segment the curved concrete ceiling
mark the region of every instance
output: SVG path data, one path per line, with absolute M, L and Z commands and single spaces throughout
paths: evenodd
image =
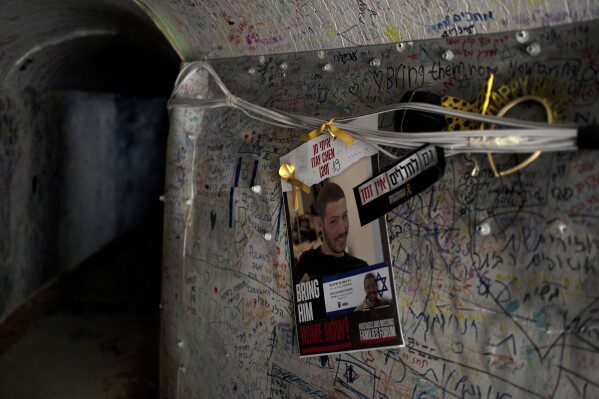
M 184 60 L 192 60 L 204 57 L 215 58 L 262 54 L 269 54 L 387 43 L 470 34 L 530 28 L 599 18 L 599 2 L 595 0 L 512 0 L 502 1 L 480 0 L 404 0 L 400 1 L 382 0 L 234 0 L 220 1 L 198 0 L 137 0 L 167 36 Z
M 140 7 L 131 1 L 107 0 L 9 0 L 0 2 L 0 87 L 7 90 L 29 87 L 37 89 L 64 89 L 75 88 L 112 90 L 125 78 L 128 86 L 150 85 L 138 81 L 140 76 L 159 76 L 167 70 L 176 73 L 179 59 L 156 26 Z
M 4 89 L 30 87 L 53 88 L 86 87 L 82 77 L 73 76 L 72 71 L 95 70 L 101 75 L 106 68 L 119 69 L 117 57 L 143 53 L 144 57 L 131 57 L 125 70 L 129 76 L 141 70 L 158 77 L 163 71 L 158 65 L 166 59 L 176 62 L 173 50 L 184 60 L 282 53 L 386 43 L 477 33 L 519 29 L 593 19 L 599 17 L 599 0 L 552 1 L 512 0 L 506 2 L 449 0 L 404 1 L 374 0 L 337 1 L 317 0 L 235 0 L 219 1 L 197 0 L 0 0 L 0 84 Z M 113 81 L 115 76 L 96 76 L 96 80 Z M 121 48 L 115 55 L 110 55 L 110 47 Z M 112 57 L 110 66 L 102 64 Z M 155 61 L 143 64 L 140 59 Z

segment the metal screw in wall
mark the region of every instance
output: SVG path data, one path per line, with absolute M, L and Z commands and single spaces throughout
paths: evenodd
M 286 70 L 288 69 L 288 63 L 286 62 L 282 62 L 279 66 L 280 69 L 285 71 Z
M 568 228 L 566 224 L 562 222 L 558 224 L 558 228 L 560 232 L 562 235 L 566 233 Z
M 477 226 L 476 227 L 476 231 L 481 235 L 485 236 L 491 233 L 491 228 L 488 222 L 484 222 Z
M 480 171 L 480 166 L 477 160 L 475 158 L 474 162 L 475 164 L 471 172 L 471 177 L 476 177 L 479 175 Z
M 266 63 L 266 57 L 262 55 L 258 58 L 260 64 L 262 65 Z
M 250 75 L 254 75 L 256 73 L 256 69 L 254 67 L 250 67 L 248 70 L 248 72 Z
M 539 43 L 537 42 L 531 42 L 526 48 L 527 53 L 531 56 L 538 56 L 541 52 L 541 47 Z
M 317 55 L 319 59 L 324 59 L 325 57 L 325 52 L 321 50 L 319 51 L 318 51 Z
M 401 53 L 401 52 L 405 51 L 406 47 L 406 44 L 404 43 L 397 43 L 395 47 L 396 47 L 396 51 Z
M 442 55 L 442 59 L 445 61 L 449 62 L 453 60 L 454 56 L 454 52 L 451 49 L 447 49 L 443 51 Z
M 379 68 L 381 65 L 381 60 L 377 58 L 370 60 L 370 66 L 375 68 Z
M 333 71 L 333 67 L 331 63 L 327 63 L 322 66 L 322 70 L 326 72 L 331 72 Z
M 516 32 L 516 39 L 518 43 L 523 44 L 528 42 L 530 38 L 529 32 L 525 30 L 521 30 Z

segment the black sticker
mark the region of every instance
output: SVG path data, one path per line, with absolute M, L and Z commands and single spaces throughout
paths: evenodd
M 445 168 L 445 159 L 443 149 L 432 145 L 424 145 L 392 165 L 384 171 L 360 184 L 353 189 L 358 210 L 360 221 L 362 226 L 382 216 L 414 196 L 425 190 L 437 181 L 443 175 Z

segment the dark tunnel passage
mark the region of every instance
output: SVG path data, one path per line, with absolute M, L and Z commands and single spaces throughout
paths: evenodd
M 155 397 L 158 393 L 158 351 L 161 249 L 163 207 L 158 197 L 163 193 L 168 119 L 166 104 L 181 61 L 153 22 L 135 3 L 114 1 L 0 1 L 0 398 L 79 398 Z

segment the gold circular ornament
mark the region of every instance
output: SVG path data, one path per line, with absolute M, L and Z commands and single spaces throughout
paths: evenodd
M 552 124 L 554 121 L 553 112 L 549 103 L 549 101 L 544 98 L 533 95 L 527 95 L 512 100 L 502 107 L 497 114 L 498 117 L 502 117 L 514 107 L 522 103 L 529 101 L 540 103 L 545 109 L 547 117 L 547 123 Z M 515 166 L 502 171 L 498 171 L 492 153 L 487 153 L 489 163 L 496 177 L 505 176 L 515 172 L 529 165 L 541 155 L 541 151 L 536 151 L 527 158 L 527 159 Z
M 477 98 L 471 103 L 458 98 L 448 96 L 442 97 L 442 106 L 450 108 L 490 115 L 503 116 L 512 108 L 527 101 L 533 101 L 541 104 L 545 109 L 547 122 L 552 123 L 562 120 L 570 111 L 571 103 L 566 86 L 551 75 L 526 75 L 502 85 L 493 91 L 494 77 L 492 73 L 480 89 Z M 490 165 L 496 177 L 509 175 L 529 165 L 540 156 L 540 152 L 538 151 L 529 156 L 526 160 L 515 166 L 499 172 L 494 161 L 492 153 L 487 154 Z M 461 118 L 446 116 L 449 131 L 484 129 L 485 123 L 470 121 Z

